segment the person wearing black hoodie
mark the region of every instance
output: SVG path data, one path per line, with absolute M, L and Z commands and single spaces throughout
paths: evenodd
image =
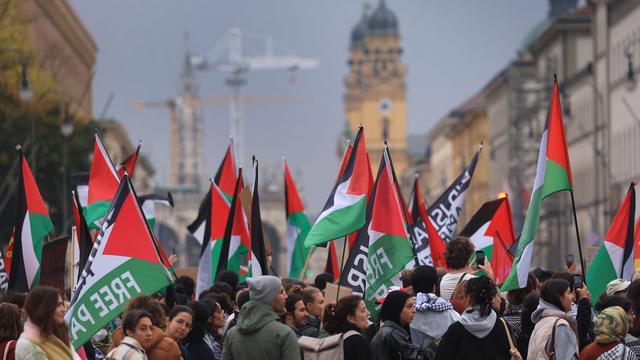
M 468 307 L 463 313 L 460 320 L 452 324 L 442 337 L 436 358 L 450 360 L 454 359 L 493 360 L 500 359 L 509 360 L 511 355 L 506 323 L 498 317 L 492 306 L 492 301 L 497 293 L 497 289 L 492 280 L 486 277 L 469 278 L 464 290 L 464 299 Z
M 396 290 L 388 293 L 384 300 L 379 315 L 382 322 L 382 326 L 371 342 L 372 351 L 374 360 L 381 360 L 385 359 L 398 360 L 420 360 L 425 358 L 427 354 L 423 348 L 413 345 L 409 334 L 410 330 L 409 327 L 416 313 L 413 296 L 404 291 L 400 290 Z

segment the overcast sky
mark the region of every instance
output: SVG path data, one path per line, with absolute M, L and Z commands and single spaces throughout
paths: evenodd
M 115 97 L 106 115 L 123 123 L 134 143 L 140 138 L 143 142 L 142 152 L 152 160 L 156 170 L 156 184 L 164 184 L 169 178 L 169 118 L 167 109 L 134 110 L 131 105 L 138 101 L 159 101 L 175 95 L 184 46 L 183 33 L 190 31 L 193 53 L 204 54 L 211 49 L 229 27 L 235 26 L 272 36 L 301 56 L 317 58 L 321 66 L 313 70 L 296 72 L 294 80 L 289 72 L 277 71 L 249 74 L 245 95 L 306 96 L 310 102 L 284 105 L 262 105 L 245 108 L 247 159 L 252 153 L 260 156 L 264 166 L 279 163 L 282 156 L 287 156 L 290 167 L 301 175 L 302 196 L 310 213 L 319 212 L 327 197 L 338 170 L 336 143 L 345 122 L 342 98 L 344 92 L 343 78 L 347 71 L 348 48 L 351 29 L 361 17 L 364 1 L 344 0 L 179 0 L 71 0 L 72 5 L 97 43 L 98 51 L 93 91 L 94 114 L 99 115 L 112 91 Z M 411 134 L 424 134 L 439 119 L 482 87 L 513 58 L 527 32 L 547 16 L 548 2 L 523 0 L 387 0 L 387 5 L 397 14 L 404 52 L 402 60 L 408 67 L 407 83 L 408 129 Z M 207 176 L 211 176 L 221 159 L 228 142 L 229 124 L 228 107 L 204 109 Z M 225 96 L 229 94 L 221 74 L 208 72 L 198 74 L 201 96 Z M 254 53 L 261 50 L 254 41 L 247 50 Z M 379 0 L 368 0 L 374 9 Z

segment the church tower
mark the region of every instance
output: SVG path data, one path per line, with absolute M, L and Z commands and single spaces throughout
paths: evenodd
M 399 177 L 407 168 L 406 92 L 405 80 L 406 68 L 400 61 L 401 51 L 397 17 L 387 6 L 384 0 L 380 0 L 373 12 L 369 14 L 366 5 L 360 20 L 353 29 L 351 34 L 349 66 L 350 70 L 345 79 L 346 91 L 344 97 L 346 120 L 353 134 L 360 125 L 364 126 L 367 148 L 375 175 L 384 147 L 384 141 L 388 142 L 392 154 L 395 170 Z

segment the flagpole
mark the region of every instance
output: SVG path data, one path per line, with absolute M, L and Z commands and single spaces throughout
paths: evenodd
M 302 270 L 299 277 L 299 280 L 302 281 L 304 280 L 304 277 L 308 267 L 310 260 L 311 257 L 315 251 L 317 247 L 314 246 L 310 251 L 306 259 Z
M 578 245 L 579 256 L 580 258 L 581 270 L 583 281 L 586 286 L 585 268 L 584 263 L 582 252 L 581 241 L 579 233 L 575 202 L 573 191 L 570 191 L 571 197 L 573 215 Z
M 343 250 L 341 262 L 340 267 L 340 277 L 341 277 L 344 265 L 344 255 L 346 251 L 346 244 L 348 240 L 348 235 L 345 235 L 343 241 L 344 239 L 343 246 Z M 336 303 L 338 299 L 339 301 L 339 296 L 341 285 L 339 280 L 338 282 L 338 286 L 336 294 Z

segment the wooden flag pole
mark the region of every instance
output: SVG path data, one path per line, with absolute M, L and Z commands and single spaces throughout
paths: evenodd
M 317 247 L 314 246 L 310 251 L 305 261 L 305 263 L 299 277 L 300 282 L 301 281 L 303 281 L 311 258 Z
M 583 258 L 581 243 L 580 235 L 579 234 L 578 223 L 577 219 L 575 201 L 573 191 L 570 191 L 571 196 L 572 208 L 574 220 L 576 234 L 577 238 L 578 246 L 580 261 L 581 268 L 581 272 L 583 279 L 584 284 L 586 285 L 585 266 Z
M 346 244 L 348 240 L 348 235 L 345 235 L 343 241 L 344 239 L 343 247 L 342 260 L 340 266 L 340 274 L 339 278 L 341 277 L 344 265 L 344 256 L 346 252 Z M 336 294 L 336 301 L 339 300 L 339 296 L 341 285 L 339 280 L 338 282 L 338 286 Z

